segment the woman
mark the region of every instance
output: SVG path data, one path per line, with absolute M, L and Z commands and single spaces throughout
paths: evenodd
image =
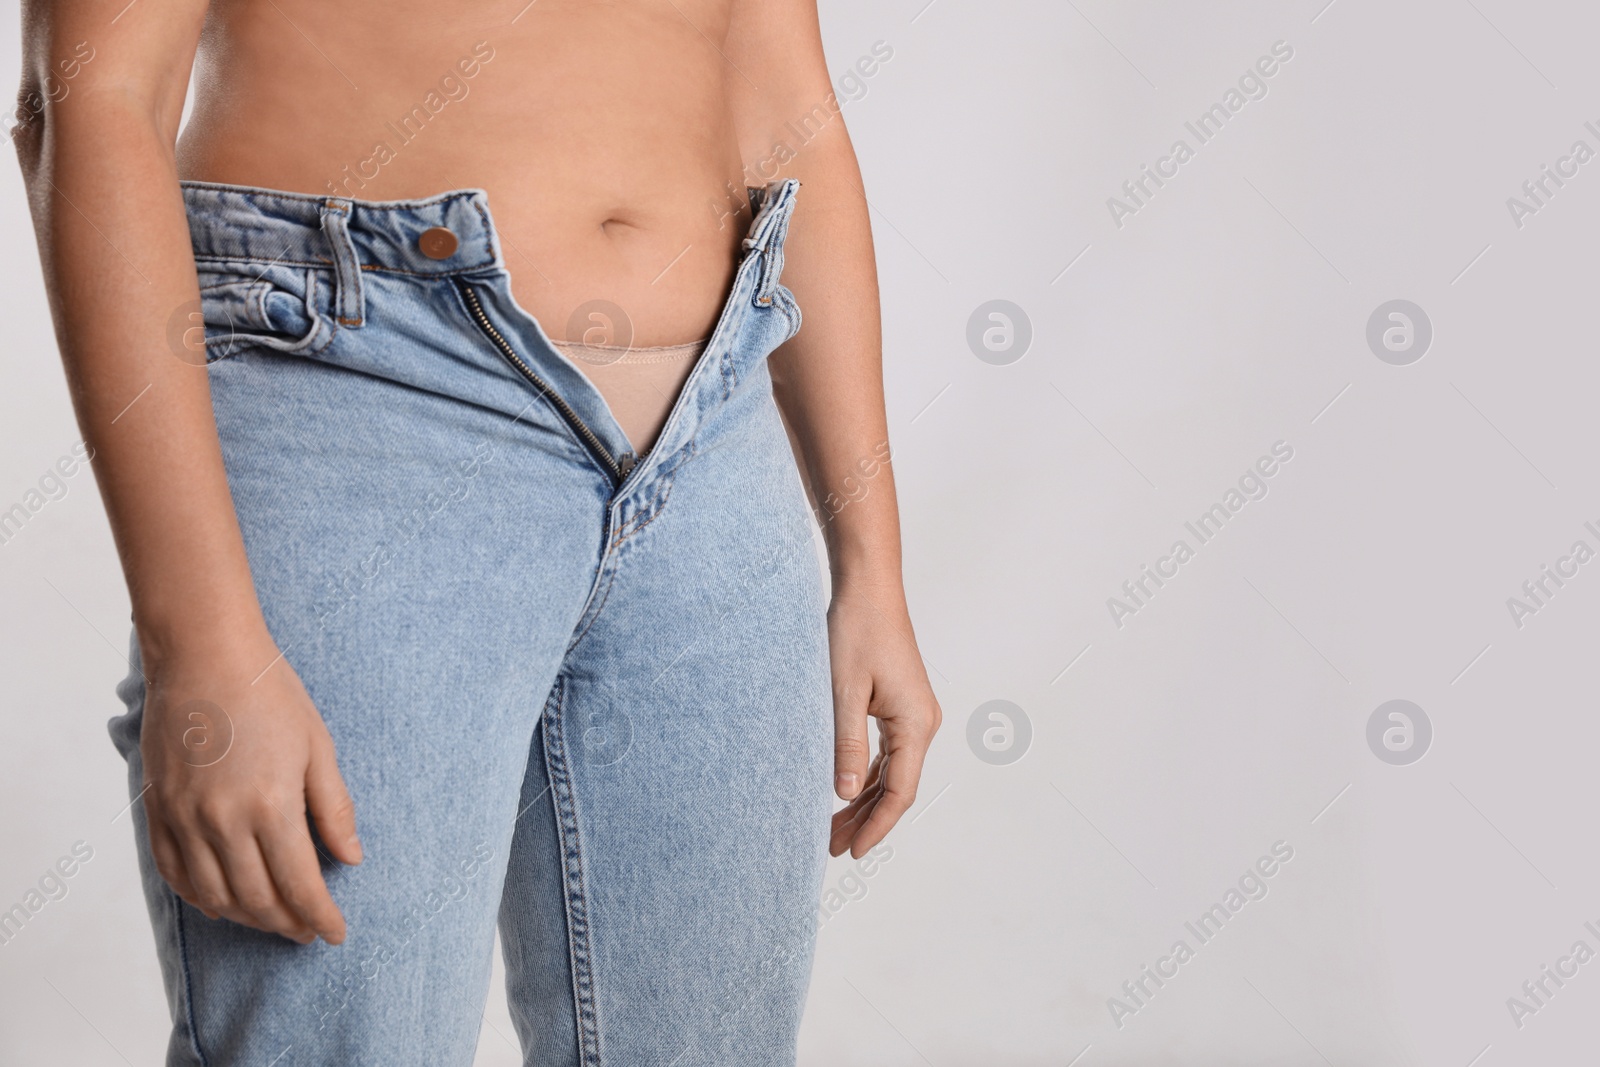
M 469 1064 L 499 929 L 513 1014 L 530 1064 L 773 1064 L 793 1062 L 825 852 L 863 854 L 908 810 L 938 715 L 906 613 L 882 391 L 873 255 L 858 169 L 828 82 L 813 0 L 546 0 L 442 6 L 414 0 L 86 0 L 24 4 L 25 76 L 16 127 L 61 349 L 131 592 L 135 641 L 113 736 L 129 764 L 145 883 L 173 1017 L 169 1064 Z M 826 538 L 831 597 L 817 569 L 808 490 Z M 192 118 L 177 138 L 191 65 L 197 86 Z M 867 717 L 879 718 L 881 749 L 869 764 Z M 846 806 L 827 825 L 829 775 Z

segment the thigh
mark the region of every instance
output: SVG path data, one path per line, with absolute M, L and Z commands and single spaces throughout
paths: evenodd
M 553 833 L 545 845 L 559 856 L 577 1007 L 579 1063 L 770 1066 L 791 1063 L 809 975 L 830 808 L 831 708 L 823 586 L 810 517 L 762 367 L 757 368 L 680 463 L 664 463 L 660 484 L 641 494 L 649 503 L 616 533 L 596 596 L 556 682 L 542 728 Z
M 316 358 L 247 350 L 211 367 L 213 397 L 235 504 L 267 625 L 328 724 L 354 804 L 366 860 L 356 868 L 325 865 L 326 880 L 349 925 L 345 944 L 304 946 L 203 915 L 176 900 L 146 861 L 147 891 L 174 998 L 174 1062 L 425 1065 L 469 1065 L 479 1030 L 502 884 L 534 730 L 559 664 L 591 591 L 603 538 L 605 491 L 589 462 L 571 454 L 569 439 L 522 414 L 529 394 L 511 379 L 500 406 L 491 387 L 464 401 L 445 374 L 423 387 L 382 374 L 383 365 L 438 363 L 475 382 L 471 350 L 440 351 L 371 326 L 366 334 L 348 333 Z M 136 680 L 126 690 L 131 712 L 118 729 L 137 791 L 142 788 L 136 746 L 142 689 Z

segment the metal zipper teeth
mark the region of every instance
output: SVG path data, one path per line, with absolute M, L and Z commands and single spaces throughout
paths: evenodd
M 568 403 L 520 358 L 509 343 L 494 326 L 484 312 L 476 294 L 469 283 L 459 282 L 459 287 L 479 325 L 496 345 L 503 355 L 522 375 L 553 403 L 560 413 L 588 444 L 594 454 L 602 460 L 619 483 L 628 473 L 608 451 L 598 437 L 581 419 Z

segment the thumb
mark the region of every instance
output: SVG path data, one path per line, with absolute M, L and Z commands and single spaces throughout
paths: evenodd
M 863 686 L 847 685 L 836 687 L 834 694 L 835 732 L 835 791 L 842 800 L 852 800 L 860 793 L 868 767 L 870 752 L 867 730 L 868 702 L 870 688 L 870 684 Z
M 318 833 L 335 858 L 346 864 L 360 864 L 364 855 L 356 832 L 354 805 L 338 769 L 332 744 L 325 741 L 315 747 L 307 771 L 305 787 L 308 809 Z

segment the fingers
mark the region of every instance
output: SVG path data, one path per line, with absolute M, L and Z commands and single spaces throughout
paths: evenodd
M 191 895 L 183 898 L 213 920 L 222 917 L 244 922 L 245 917 L 236 905 L 221 864 L 208 841 L 199 834 L 179 831 L 174 835 L 182 852 L 183 862 L 189 876 Z
M 885 760 L 881 780 L 882 790 L 865 821 L 855 833 L 851 843 L 851 855 L 858 859 L 883 839 L 914 802 L 927 745 L 925 741 L 919 745 L 907 743 L 902 747 L 886 744 L 890 749 L 890 758 Z
M 361 863 L 363 852 L 356 830 L 354 805 L 338 769 L 332 742 L 314 745 L 305 783 L 307 806 L 318 833 L 334 857 L 344 864 L 354 865 Z
M 871 694 L 850 686 L 839 686 L 834 692 L 835 736 L 835 790 L 840 799 L 851 800 L 861 794 L 870 756 L 867 732 L 868 705 Z
M 873 762 L 866 788 L 834 817 L 830 838 L 830 854 L 838 856 L 848 849 L 854 858 L 859 858 L 881 841 L 914 803 L 926 754 L 942 715 L 935 703 L 910 714 L 888 712 L 880 715 L 880 756 Z
M 848 849 L 853 836 L 869 815 L 882 790 L 881 773 L 884 757 L 881 753 L 874 760 L 868 773 L 865 786 L 851 802 L 834 814 L 831 826 L 829 851 L 831 855 L 838 856 Z
M 247 918 L 246 925 L 285 936 L 304 945 L 317 937 L 315 931 L 286 905 L 268 871 L 261 849 L 253 837 L 242 837 L 215 848 L 224 869 L 230 890 L 240 910 Z
M 345 923 L 324 882 L 307 825 L 291 821 L 265 794 L 256 793 L 260 803 L 226 812 L 199 810 L 170 824 L 159 810 L 152 810 L 148 820 L 151 852 L 159 871 L 179 897 L 213 920 L 222 918 L 307 944 L 319 935 L 332 944 L 342 943 L 346 935 Z
M 180 898 L 198 907 L 197 896 L 183 859 L 182 851 L 162 815 L 154 807 L 147 806 L 147 824 L 150 847 L 158 872 Z
M 346 928 L 343 917 L 329 892 L 318 863 L 316 851 L 308 834 L 284 819 L 259 835 L 261 851 L 279 895 L 293 914 L 318 935 L 331 944 L 340 944 L 345 940 Z
M 849 850 L 858 831 L 870 814 L 880 790 L 873 789 L 869 798 L 864 792 L 863 797 L 867 797 L 868 802 L 854 810 L 844 810 L 835 815 L 829 843 L 829 854 L 836 857 Z

